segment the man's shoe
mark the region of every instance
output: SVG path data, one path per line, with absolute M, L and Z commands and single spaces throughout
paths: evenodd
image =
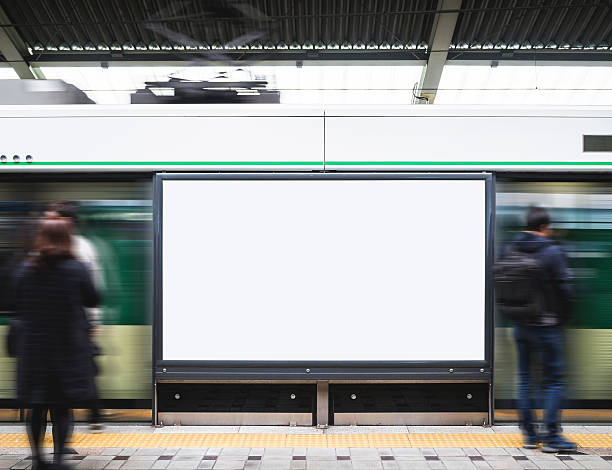
M 577 446 L 576 444 L 561 437 L 554 437 L 556 438 L 548 439 L 544 440 L 542 450 L 542 452 L 547 453 L 557 453 L 561 452 L 566 453 L 575 453 L 577 450 Z
M 536 435 L 525 435 L 524 438 L 523 444 L 523 448 L 528 449 L 537 449 L 542 440 Z

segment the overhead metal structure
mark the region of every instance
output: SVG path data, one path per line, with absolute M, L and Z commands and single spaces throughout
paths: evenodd
M 434 24 L 429 42 L 431 49 L 427 63 L 423 68 L 423 70 L 418 88 L 417 100 L 421 101 L 424 100 L 428 103 L 433 103 L 440 81 L 454 32 L 461 4 L 461 0 L 439 0 L 439 6 L 438 10 L 442 12 L 437 14 L 435 19 Z
M 608 0 L 388 0 L 157 0 L 153 1 L 47 0 L 0 0 L 5 16 L 0 15 L 0 60 L 12 65 L 23 78 L 36 66 L 84 62 L 101 64 L 134 62 L 155 64 L 173 62 L 208 64 L 238 62 L 244 63 L 269 62 L 395 60 L 428 64 L 421 85 L 422 93 L 435 93 L 443 64 L 454 61 L 535 60 L 599 61 L 612 59 L 612 1 Z

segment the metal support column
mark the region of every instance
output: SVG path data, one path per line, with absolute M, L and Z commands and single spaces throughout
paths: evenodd
M 317 427 L 326 428 L 329 424 L 329 383 L 326 381 L 317 381 L 316 388 L 316 396 L 317 412 L 316 419 Z

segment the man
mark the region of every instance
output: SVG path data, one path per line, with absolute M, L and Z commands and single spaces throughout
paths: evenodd
M 517 273 L 521 265 L 530 267 L 533 278 L 529 280 L 533 294 L 516 294 L 518 283 L 508 285 L 514 290 L 514 295 L 532 296 L 536 302 L 526 302 L 532 308 L 516 307 L 519 303 L 515 302 L 511 308 L 500 299 L 500 310 L 507 313 L 512 311 L 515 316 L 508 315 L 515 324 L 514 335 L 517 346 L 518 357 L 520 424 L 525 435 L 524 448 L 535 448 L 542 442 L 542 452 L 572 452 L 576 450 L 576 444 L 568 441 L 560 434 L 561 410 L 564 382 L 564 358 L 562 325 L 567 319 L 572 296 L 566 259 L 560 247 L 551 240 L 550 217 L 546 209 L 531 206 L 527 213 L 527 227 L 506 250 L 505 255 L 496 268 L 503 272 L 504 263 Z M 530 365 L 532 356 L 539 353 L 541 357 L 543 375 L 542 394 L 544 413 L 544 434 L 538 435 L 533 419 L 531 392 L 532 372 Z M 500 279 L 496 272 L 496 282 Z M 520 310 L 522 317 L 517 316 Z
M 102 272 L 95 247 L 88 239 L 76 233 L 77 220 L 77 213 L 76 204 L 65 201 L 51 204 L 45 214 L 46 218 L 63 218 L 70 221 L 72 230 L 72 247 L 74 256 L 85 264 L 90 272 L 95 286 L 99 292 L 103 292 L 104 284 Z M 101 432 L 102 429 L 100 409 L 97 397 L 90 404 L 90 412 L 89 425 L 91 432 Z M 101 309 L 97 308 L 85 308 L 90 325 L 90 336 L 94 336 L 97 328 L 101 321 Z M 97 346 L 92 342 L 93 348 L 97 351 Z

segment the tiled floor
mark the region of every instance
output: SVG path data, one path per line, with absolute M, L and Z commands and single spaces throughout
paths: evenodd
M 75 429 L 77 438 L 72 443 L 77 454 L 68 456 L 70 466 L 75 469 L 93 470 L 104 469 L 146 470 L 150 469 L 277 470 L 318 470 L 492 469 L 612 469 L 612 435 L 609 428 L 601 426 L 565 427 L 566 434 L 588 443 L 574 455 L 555 455 L 520 448 L 520 435 L 515 427 L 503 426 L 490 428 L 424 427 L 405 427 L 331 428 L 323 430 L 314 428 L 210 427 L 152 428 L 140 425 L 109 426 L 104 434 L 86 435 L 82 426 Z M 0 428 L 0 469 L 27 469 L 32 466 L 23 426 L 7 425 Z M 262 445 L 198 445 L 204 439 L 219 443 L 227 442 L 244 443 L 247 438 Z M 316 446 L 291 444 L 296 440 L 318 442 Z M 402 442 L 401 446 L 376 444 L 382 442 Z M 113 435 L 111 442 L 123 442 L 124 445 L 105 445 Z M 513 445 L 493 446 L 497 442 L 503 443 L 509 440 Z M 609 442 L 604 448 L 597 442 Z M 325 438 L 325 445 L 321 445 L 321 438 Z M 364 442 L 368 445 L 353 445 Z
M 487 448 L 485 453 L 476 448 L 336 448 L 168 448 L 146 449 L 122 448 L 78 448 L 79 454 L 68 456 L 70 466 L 76 469 L 92 470 L 103 469 L 130 469 L 134 470 L 165 469 L 285 470 L 299 469 L 342 470 L 441 469 L 612 469 L 612 449 L 583 449 L 580 454 L 568 455 L 550 455 L 518 448 Z M 13 449 L 4 449 L 0 459 L 0 469 L 29 469 L 32 461 L 23 448 Z

